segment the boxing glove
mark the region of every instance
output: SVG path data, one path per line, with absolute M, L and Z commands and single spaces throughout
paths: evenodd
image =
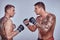
M 20 32 L 24 30 L 24 26 L 22 25 L 18 25 L 20 26 L 16 29 Z
M 23 20 L 23 22 L 27 27 L 29 24 L 29 22 L 27 18 Z
M 29 19 L 29 23 L 30 22 L 35 25 L 36 23 L 36 21 L 34 17 L 32 17 Z

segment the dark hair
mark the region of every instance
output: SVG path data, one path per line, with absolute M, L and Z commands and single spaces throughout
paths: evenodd
M 9 4 L 5 6 L 5 12 L 8 12 L 6 11 L 12 7 L 16 8 L 12 5 Z
M 42 2 L 36 2 L 38 3 L 34 4 L 34 6 L 38 5 L 36 6 L 41 7 L 45 10 L 45 4 Z

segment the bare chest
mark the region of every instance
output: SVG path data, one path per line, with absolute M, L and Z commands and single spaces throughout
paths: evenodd
M 41 24 L 39 25 L 44 25 L 45 24 L 46 25 L 49 19 L 47 18 L 49 17 L 42 18 L 44 17 L 38 17 L 37 19 L 37 23 Z

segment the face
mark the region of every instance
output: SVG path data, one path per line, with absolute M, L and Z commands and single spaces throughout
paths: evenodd
M 41 7 L 38 7 L 36 4 L 35 9 L 36 10 L 34 10 L 37 15 L 40 15 L 41 9 Z
M 16 8 L 12 7 L 6 11 L 8 12 L 8 13 L 10 17 L 13 17 L 15 13 L 15 9 Z

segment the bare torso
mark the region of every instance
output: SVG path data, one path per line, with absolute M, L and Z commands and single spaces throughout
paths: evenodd
M 42 29 L 38 27 L 38 32 L 39 30 L 38 36 L 39 38 L 44 40 L 48 40 L 53 37 L 53 34 L 55 26 L 55 22 L 56 20 L 54 19 L 56 18 L 52 19 L 54 22 L 50 28 L 47 32 L 44 32 L 43 29 Z M 45 24 L 46 25 L 48 21 L 50 16 L 49 16 L 51 14 L 48 14 L 48 16 L 46 18 L 43 18 L 40 16 L 37 17 L 37 22 L 40 24 L 44 25 Z M 53 15 L 52 17 L 54 17 Z
M 2 27 L 3 29 L 1 30 L 5 32 L 1 32 L 1 34 L 2 40 L 13 40 L 13 38 L 9 39 L 7 39 L 6 34 L 5 27 L 4 25 L 8 25 L 7 26 L 6 30 L 8 28 L 9 28 L 8 26 L 10 26 L 10 30 L 11 33 L 14 29 L 16 27 L 14 26 L 12 21 L 11 20 L 6 18 L 4 17 L 2 20 L 2 21 L 3 23 L 1 24 L 3 24 Z M 9 24 L 11 23 L 11 25 L 4 24 L 6 23 L 4 22 L 3 21 L 4 21 L 8 22 L 6 21 L 10 20 Z

